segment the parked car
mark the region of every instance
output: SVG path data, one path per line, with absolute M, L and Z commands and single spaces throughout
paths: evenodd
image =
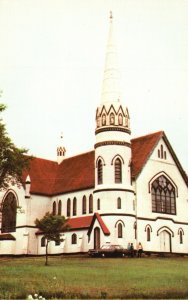
M 101 248 L 97 249 L 90 249 L 88 253 L 90 257 L 122 257 L 127 256 L 129 255 L 129 251 L 121 246 L 122 245 L 116 245 L 106 244 L 108 245 L 103 245 Z

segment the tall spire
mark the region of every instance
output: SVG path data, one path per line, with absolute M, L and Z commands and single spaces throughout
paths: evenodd
M 110 23 L 108 39 L 106 48 L 106 52 L 105 65 L 103 82 L 102 87 L 101 104 L 107 103 L 111 103 L 118 102 L 120 101 L 120 82 L 119 84 L 120 79 L 118 66 L 117 59 L 116 47 L 115 46 L 113 30 L 113 19 L 112 12 L 110 12 Z

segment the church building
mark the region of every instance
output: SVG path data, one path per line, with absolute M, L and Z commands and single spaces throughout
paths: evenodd
M 43 217 L 46 212 L 51 212 L 55 215 L 64 215 L 68 220 L 69 230 L 62 233 L 64 241 L 58 242 L 50 241 L 49 246 L 49 254 L 87 253 L 89 249 L 95 249 L 107 244 L 117 244 L 127 248 L 128 243 L 133 243 L 135 248 L 138 243 L 142 243 L 144 251 L 153 252 L 188 253 L 188 179 L 167 137 L 163 131 L 156 132 L 132 139 L 129 111 L 121 99 L 119 81 L 119 70 L 117 64 L 117 56 L 113 31 L 113 19 L 111 14 L 109 33 L 107 44 L 103 83 L 100 103 L 96 111 L 96 128 L 94 133 L 96 138 L 94 148 L 89 152 L 66 158 L 64 145 L 57 148 L 57 161 L 52 161 L 35 157 L 31 161 L 29 170 L 23 174 L 23 182 L 18 186 L 12 185 L 5 191 L 0 191 L 0 255 L 40 255 L 45 254 L 45 239 L 42 233 L 35 227 L 35 220 Z

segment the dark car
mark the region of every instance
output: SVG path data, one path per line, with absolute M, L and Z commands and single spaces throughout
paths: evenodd
M 90 257 L 123 257 L 127 255 L 129 255 L 129 251 L 121 246 L 119 245 L 111 245 L 106 244 L 108 245 L 103 245 L 101 248 L 97 249 L 90 249 L 88 253 Z

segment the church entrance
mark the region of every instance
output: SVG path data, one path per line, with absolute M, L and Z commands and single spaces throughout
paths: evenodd
M 100 231 L 99 227 L 96 227 L 94 230 L 94 249 L 99 249 L 100 247 Z
M 161 232 L 160 235 L 160 251 L 163 252 L 171 252 L 171 236 L 169 232 L 165 230 Z

